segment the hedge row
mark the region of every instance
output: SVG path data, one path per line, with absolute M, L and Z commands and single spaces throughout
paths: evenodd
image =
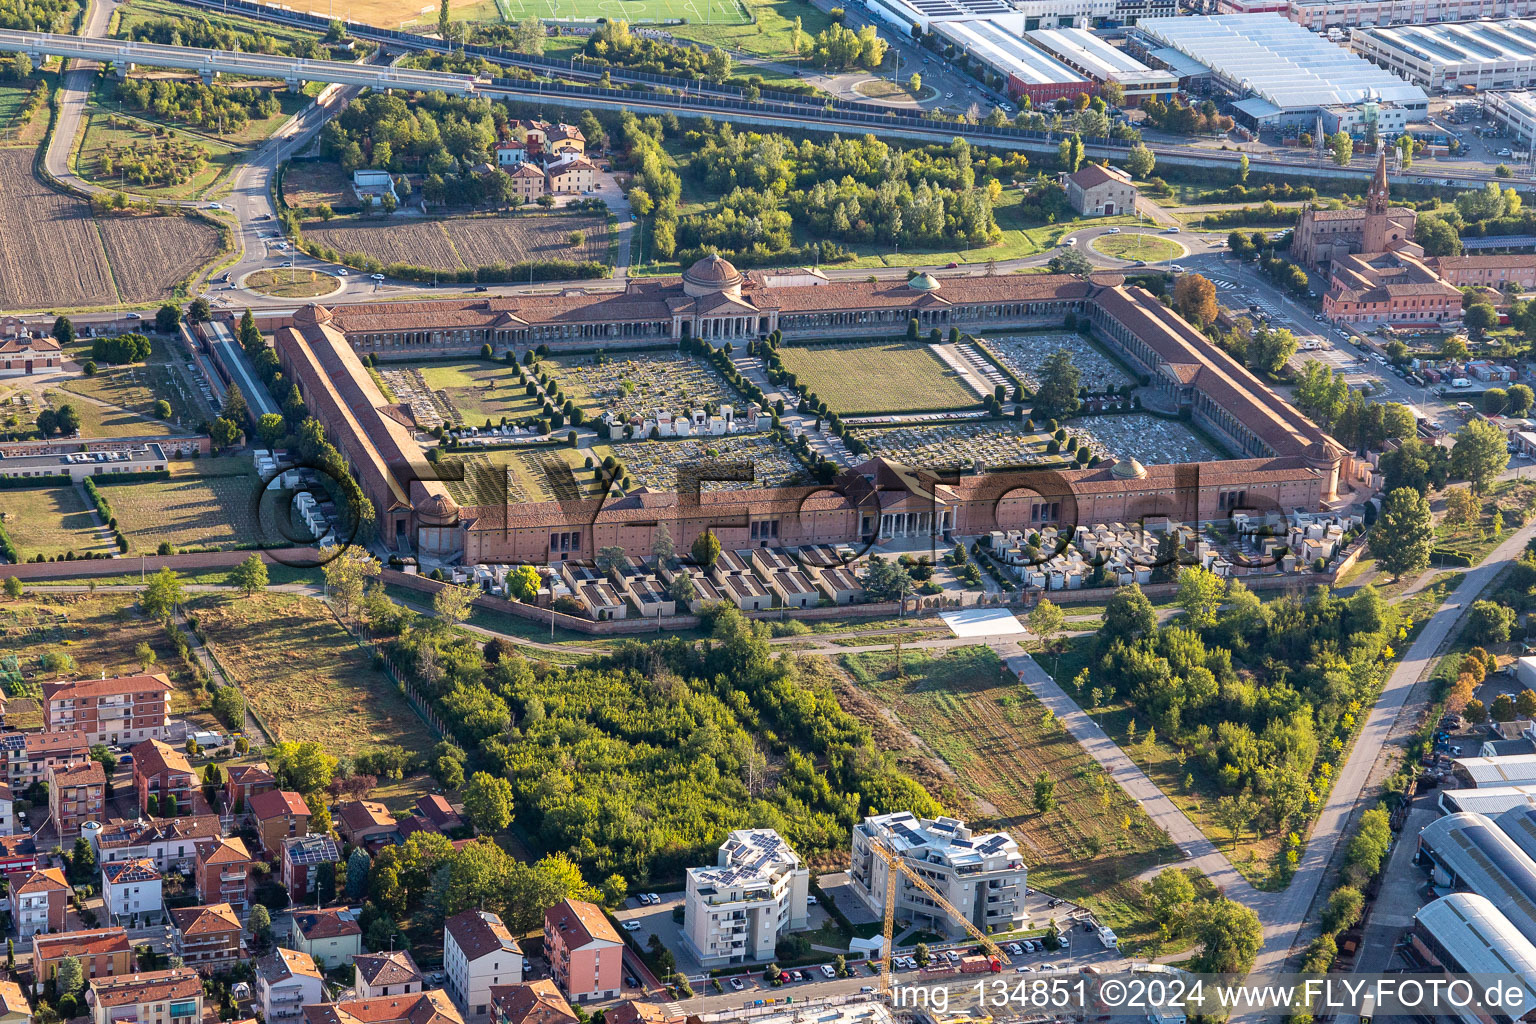
M 120 530 L 106 498 L 101 492 L 93 478 L 87 476 L 83 481 L 85 491 L 92 501 L 98 514 L 111 530 L 120 552 L 126 554 L 129 547 L 127 540 Z M 150 472 L 149 474 L 131 474 L 131 476 L 143 475 L 153 477 L 158 475 Z

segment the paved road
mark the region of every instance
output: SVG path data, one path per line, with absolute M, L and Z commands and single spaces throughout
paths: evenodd
M 97 193 L 106 191 L 89 185 L 71 173 L 68 166 L 69 154 L 80 127 L 87 96 L 100 67 L 95 61 L 73 61 L 61 82 L 58 92 L 59 112 L 44 160 L 44 166 L 50 174 L 88 192 Z M 104 35 L 118 0 L 91 0 L 82 25 L 82 35 L 100 37 Z

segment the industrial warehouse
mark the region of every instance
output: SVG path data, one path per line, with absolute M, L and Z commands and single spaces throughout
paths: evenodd
M 1444 24 L 1355 29 L 1351 36 L 1351 47 L 1363 57 L 1433 92 L 1481 92 L 1486 90 L 1521 89 L 1536 83 L 1536 21 L 1518 19 Z
M 1143 52 L 1153 53 L 1160 48 L 1171 49 L 1210 69 L 1210 83 L 1232 99 L 1234 117 L 1252 127 L 1310 126 L 1321 117 L 1351 131 L 1360 121 L 1374 121 L 1379 132 L 1391 136 L 1426 115 L 1429 101 L 1423 89 L 1274 13 L 1156 20 L 1139 25 L 1130 34 Z

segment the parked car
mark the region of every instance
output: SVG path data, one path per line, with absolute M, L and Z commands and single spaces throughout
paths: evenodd
M 733 990 L 740 991 L 745 988 L 743 981 L 738 977 L 734 977 L 730 979 L 730 984 Z
M 660 896 L 657 894 L 651 893 L 646 896 L 649 903 L 656 905 L 660 905 L 662 901 Z
M 1026 939 L 1021 944 L 1025 952 L 1032 954 L 1036 952 L 1037 948 L 1034 941 Z
M 626 931 L 633 932 L 639 931 L 642 928 L 640 922 L 633 920 L 627 920 L 622 923 L 621 927 Z
M 824 977 L 828 979 L 833 979 L 836 977 L 836 973 L 830 965 L 822 964 L 820 970 Z
M 381 273 L 377 273 L 370 275 L 371 279 L 377 282 L 381 282 L 385 280 L 385 276 Z

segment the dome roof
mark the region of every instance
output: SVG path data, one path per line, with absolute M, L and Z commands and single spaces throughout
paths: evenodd
M 924 272 L 915 276 L 908 281 L 908 286 L 914 290 L 928 292 L 940 290 L 940 282 L 929 273 Z
M 1118 461 L 1110 468 L 1111 476 L 1117 479 L 1139 479 L 1146 476 L 1148 470 L 1139 462 L 1133 458 Z
M 332 312 L 324 306 L 314 303 L 310 303 L 295 311 L 292 316 L 293 323 L 298 326 L 305 326 L 328 323 L 332 318 Z
M 419 518 L 427 525 L 449 525 L 457 519 L 459 508 L 455 502 L 444 493 L 427 494 L 415 502 L 414 508 Z
M 694 263 L 684 274 L 685 281 L 697 285 L 720 289 L 741 284 L 742 277 L 733 264 L 719 255 L 713 253 Z

